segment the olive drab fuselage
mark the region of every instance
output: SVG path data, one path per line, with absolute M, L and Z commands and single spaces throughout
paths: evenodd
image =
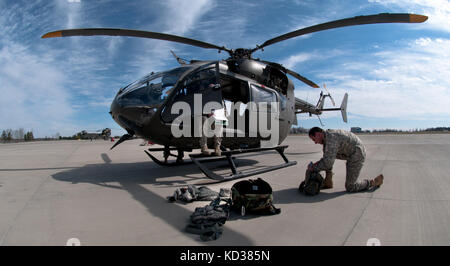
M 171 110 L 176 102 L 181 101 L 193 107 L 194 94 L 201 94 L 203 106 L 209 101 L 221 102 L 226 100 L 233 104 L 239 102 L 244 104 L 266 101 L 269 105 L 273 100 L 277 105 L 276 112 L 278 128 L 272 129 L 279 131 L 277 144 L 282 143 L 296 119 L 294 98 L 294 87 L 292 81 L 283 73 L 277 69 L 258 61 L 249 59 L 236 60 L 231 64 L 225 61 L 204 61 L 182 66 L 165 72 L 153 73 L 119 90 L 111 105 L 110 113 L 113 119 L 130 134 L 149 140 L 157 144 L 185 149 L 199 148 L 199 141 L 194 135 L 188 136 L 174 137 L 171 131 L 172 122 L 181 114 L 172 114 Z M 257 119 L 260 112 L 266 112 L 265 116 L 269 117 L 274 109 L 258 109 L 248 108 L 246 112 L 234 113 L 246 121 L 240 129 L 236 123 L 234 128 L 227 128 L 228 132 L 232 131 L 239 132 L 244 130 L 245 134 L 224 135 L 222 145 L 229 148 L 250 147 L 259 147 L 262 138 L 260 132 L 251 132 L 258 131 L 258 127 L 252 128 L 250 118 Z M 200 89 L 212 83 L 221 85 L 214 88 Z M 250 116 L 248 112 L 256 112 L 255 116 Z

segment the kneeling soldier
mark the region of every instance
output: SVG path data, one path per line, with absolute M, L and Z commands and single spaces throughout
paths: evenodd
M 350 132 L 342 130 L 328 130 L 324 131 L 318 127 L 312 127 L 309 132 L 309 136 L 314 143 L 323 145 L 323 158 L 317 162 L 309 166 L 307 170 L 314 171 L 326 171 L 326 176 L 323 188 L 333 188 L 332 177 L 332 170 L 335 159 L 346 160 L 346 180 L 345 187 L 348 192 L 356 192 L 368 189 L 374 187 L 379 187 L 383 182 L 383 176 L 382 174 L 373 179 L 358 180 L 359 174 L 365 160 L 366 155 L 364 146 L 359 138 L 354 134 Z

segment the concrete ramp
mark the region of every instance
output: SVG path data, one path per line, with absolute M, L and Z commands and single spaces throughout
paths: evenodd
M 322 190 L 318 196 L 308 197 L 298 193 L 297 187 L 303 179 L 307 164 L 322 157 L 322 146 L 316 145 L 306 136 L 291 136 L 282 144 L 290 146 L 285 152 L 289 160 L 296 161 L 298 165 L 258 175 L 273 186 L 275 207 L 281 208 L 281 214 L 272 216 L 240 216 L 234 213 L 224 226 L 223 236 L 216 241 L 202 242 L 198 236 L 184 232 L 190 215 L 196 207 L 204 206 L 209 202 L 169 203 L 165 198 L 172 195 L 175 189 L 190 184 L 205 185 L 218 192 L 220 188 L 230 188 L 237 180 L 219 183 L 205 177 L 195 165 L 171 167 L 162 167 L 149 160 L 143 150 L 147 148 L 139 146 L 141 140 L 131 140 L 110 151 L 111 143 L 106 141 L 64 141 L 0 144 L 0 245 L 66 245 L 68 240 L 75 239 L 82 245 L 146 245 L 169 246 L 224 245 L 228 246 L 291 245 L 365 245 L 370 244 L 393 245 L 450 245 L 450 205 L 450 163 L 450 134 L 359 135 L 367 148 L 367 160 L 359 178 L 372 178 L 383 172 L 385 178 L 384 184 L 377 191 L 354 193 L 345 192 L 345 162 L 337 160 L 335 164 L 334 189 Z M 255 157 L 247 155 L 236 156 L 236 163 L 245 169 L 251 170 L 276 164 L 280 156 L 275 152 L 265 152 Z M 215 171 L 228 170 L 218 161 L 213 167 Z

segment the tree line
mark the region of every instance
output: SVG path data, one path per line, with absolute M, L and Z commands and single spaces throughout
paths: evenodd
M 2 131 L 1 136 L 1 140 L 4 142 L 15 140 L 19 140 L 30 141 L 35 139 L 32 131 L 27 131 L 25 134 L 25 130 L 22 128 L 21 128 L 14 130 L 10 129 L 6 129 Z
M 416 132 L 414 133 L 423 132 L 450 132 L 450 127 L 432 127 L 434 128 L 418 129 L 419 128 L 406 130 L 398 129 L 389 129 L 391 128 L 383 129 L 365 130 L 361 130 L 360 134 L 361 133 L 407 133 Z M 292 127 L 290 131 L 290 134 L 305 134 L 309 132 L 309 129 L 308 129 L 301 127 Z
M 47 136 L 42 138 L 35 138 L 32 130 L 24 132 L 26 131 L 22 128 L 18 128 L 20 129 L 14 129 L 16 130 L 10 129 L 0 130 L 2 132 L 0 137 L 0 141 L 5 143 L 6 142 L 13 142 L 11 141 L 18 142 L 23 141 L 44 140 L 76 140 L 83 139 L 83 132 L 77 132 L 79 133 L 72 135 L 74 136 L 62 136 L 58 133 L 57 133 L 50 137 Z M 107 136 L 108 140 L 110 133 L 110 129 L 109 132 Z

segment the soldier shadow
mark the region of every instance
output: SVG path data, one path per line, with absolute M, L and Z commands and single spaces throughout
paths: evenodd
M 347 191 L 337 191 L 329 192 L 326 190 L 321 190 L 320 193 L 314 196 L 308 196 L 304 194 L 299 192 L 298 188 L 290 188 L 282 190 L 274 191 L 274 204 L 280 204 L 303 203 L 314 203 L 321 202 L 339 197 L 349 194 Z

